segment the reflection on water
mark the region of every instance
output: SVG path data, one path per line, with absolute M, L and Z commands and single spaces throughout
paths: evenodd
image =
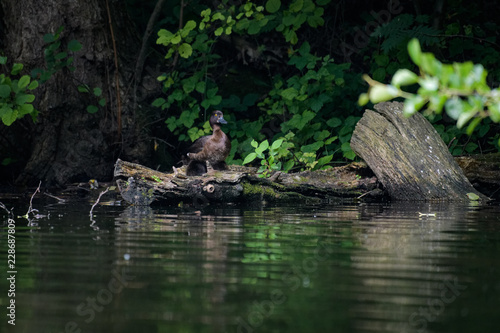
M 30 225 L 21 218 L 16 218 L 16 326 L 14 331 L 4 318 L 0 326 L 16 332 L 476 332 L 497 332 L 500 312 L 500 211 L 499 207 L 473 207 L 445 204 L 331 205 L 248 208 L 232 206 L 205 207 L 201 212 L 172 208 L 154 208 L 97 206 L 91 227 L 88 203 L 49 205 L 38 203 L 40 214 L 46 215 Z M 3 278 L 0 284 L 0 304 L 4 312 L 9 301 L 6 292 L 10 287 Z M 0 236 L 2 258 L 7 256 L 6 227 Z M 2 219 L 5 228 L 8 217 L 1 212 Z M 26 208 L 15 206 L 16 213 L 23 212 Z

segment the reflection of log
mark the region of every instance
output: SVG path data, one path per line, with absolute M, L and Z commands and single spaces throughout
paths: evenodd
M 148 205 L 154 200 L 162 200 L 168 203 L 176 203 L 182 201 L 187 201 L 200 206 L 212 201 L 228 203 L 238 201 L 251 202 L 261 200 L 273 201 L 282 200 L 305 200 L 325 198 L 354 198 L 366 194 L 378 194 L 382 191 L 375 191 L 378 183 L 364 163 L 356 163 L 323 171 L 303 172 L 291 174 L 276 173 L 268 179 L 258 177 L 254 168 L 249 168 L 238 166 L 231 166 L 229 171 L 209 171 L 207 175 L 187 177 L 182 167 L 171 174 L 162 173 L 134 163 L 116 160 L 114 175 L 123 198 L 130 203 L 140 205 Z
M 351 147 L 360 157 L 364 159 L 386 189 L 392 198 L 398 200 L 457 200 L 464 201 L 469 200 L 467 193 L 474 193 L 484 200 L 488 198 L 476 191 L 469 182 L 449 152 L 446 146 L 432 126 L 420 113 L 408 118 L 404 117 L 402 113 L 403 104 L 398 102 L 375 104 L 376 112 L 367 110 L 357 125 L 351 140 Z

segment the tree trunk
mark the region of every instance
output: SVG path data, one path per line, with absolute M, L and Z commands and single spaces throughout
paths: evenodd
M 369 166 L 386 189 L 391 197 L 396 200 L 450 200 L 465 201 L 470 200 L 468 194 L 472 193 L 478 196 L 482 201 L 488 198 L 476 191 L 469 182 L 449 152 L 446 146 L 430 123 L 420 113 L 408 118 L 404 117 L 402 112 L 403 104 L 398 102 L 375 104 L 375 111 L 367 110 L 355 128 L 351 141 L 351 147 Z
M 139 47 L 135 47 L 137 40 L 132 40 L 131 26 L 121 0 L 82 0 L 70 1 L 48 0 L 0 0 L 3 12 L 4 36 L 3 46 L 10 63 L 17 62 L 23 64 L 27 74 L 34 68 L 45 68 L 43 35 L 53 33 L 60 27 L 64 27 L 61 37 L 61 47 L 63 51 L 70 40 L 77 39 L 84 47 L 73 55 L 76 70 L 70 73 L 66 68 L 58 72 L 36 90 L 35 108 L 40 112 L 37 123 L 33 124 L 27 119 L 18 120 L 26 125 L 25 140 L 31 140 L 31 154 L 17 180 L 20 184 L 31 184 L 43 180 L 46 185 L 63 185 L 69 182 L 86 181 L 91 178 L 108 179 L 112 177 L 113 163 L 122 150 L 131 151 L 123 147 L 122 133 L 124 138 L 135 137 L 136 123 L 133 119 L 133 111 L 126 106 L 121 110 L 117 107 L 119 98 L 123 99 L 124 83 L 131 78 L 123 69 L 132 67 L 126 62 L 134 60 L 132 56 Z M 107 104 L 94 114 L 85 111 L 89 104 L 97 105 L 98 100 L 92 93 L 80 93 L 77 88 L 80 84 L 101 88 Z M 117 49 L 119 68 L 115 66 L 115 41 Z M 110 21 L 113 26 L 113 35 L 110 28 Z M 118 80 L 114 80 L 119 69 Z

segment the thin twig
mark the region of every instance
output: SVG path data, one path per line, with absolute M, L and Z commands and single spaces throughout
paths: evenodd
M 367 195 L 376 190 L 376 189 L 369 191 L 357 197 L 357 199 L 359 199 Z
M 148 45 L 148 41 L 151 35 L 154 28 L 154 25 L 160 13 L 162 7 L 165 0 L 158 0 L 158 1 L 149 20 L 144 34 L 140 51 L 137 60 L 134 73 L 134 84 L 133 89 L 134 107 L 134 111 L 137 105 L 137 88 L 141 80 L 143 70 L 146 57 L 146 52 Z
M 28 218 L 29 214 L 33 212 L 38 210 L 32 208 L 32 201 L 36 193 L 40 192 L 40 187 L 42 182 L 41 180 L 37 188 L 33 194 L 32 195 L 30 201 L 30 205 L 26 214 L 25 215 L 26 218 Z
M 117 105 L 117 127 L 118 141 L 121 141 L 121 132 L 122 128 L 121 113 L 122 113 L 121 106 L 120 87 L 119 80 L 119 74 L 118 57 L 115 37 L 113 28 L 111 15 L 109 6 L 109 2 L 110 1 L 106 0 L 106 6 L 108 17 L 108 21 L 111 35 L 114 54 L 115 74 L 116 95 Z
M 90 213 L 89 213 L 91 220 L 93 215 L 92 215 L 94 207 L 98 204 L 102 196 L 103 195 L 108 192 L 109 188 L 108 186 L 106 189 L 107 190 L 102 191 L 99 195 L 98 198 L 91 208 Z
M 179 18 L 179 25 L 178 29 L 181 30 L 183 27 L 184 12 L 184 8 L 186 5 L 184 1 L 185 0 L 181 0 Z M 175 69 L 176 66 L 178 61 L 179 56 L 179 52 L 176 52 L 174 56 L 173 62 L 172 65 L 172 69 Z
M 66 202 L 66 200 L 53 195 L 49 193 L 45 193 L 43 194 L 49 197 L 53 198 L 57 200 L 61 203 Z
M 486 43 L 491 45 L 497 48 L 498 49 L 500 49 L 500 45 L 494 42 L 482 38 L 474 37 L 476 36 L 458 35 L 444 35 L 440 34 L 436 35 L 428 34 L 424 34 L 431 37 L 456 38 L 471 39 L 479 41 L 481 43 Z
M 12 210 L 8 210 L 6 206 L 1 202 L 0 203 L 0 208 L 4 209 L 9 215 L 9 217 L 11 216 L 12 212 Z

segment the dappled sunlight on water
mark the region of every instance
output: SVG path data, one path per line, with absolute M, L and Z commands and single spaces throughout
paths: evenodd
M 209 206 L 197 211 L 189 208 L 96 206 L 92 222 L 89 215 L 90 204 L 70 202 L 52 205 L 34 200 L 34 204 L 44 216 L 31 223 L 16 217 L 17 280 L 16 301 L 16 331 L 45 332 L 140 332 L 448 332 L 497 331 L 500 299 L 500 208 L 496 207 L 422 203 L 371 205 L 290 205 L 262 207 Z M 1 281 L 0 305 L 6 309 L 8 283 Z M 0 235 L 2 253 L 7 253 L 5 227 Z M 26 207 L 11 203 L 17 215 L 23 215 Z M 8 327 L 5 319 L 0 327 Z

